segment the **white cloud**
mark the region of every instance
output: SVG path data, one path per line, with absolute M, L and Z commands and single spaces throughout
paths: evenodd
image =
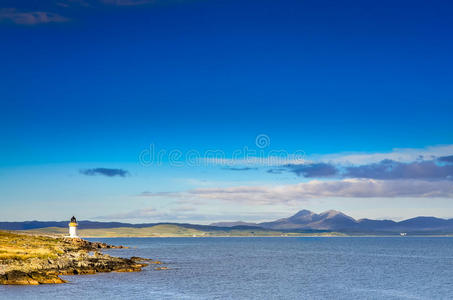
M 444 198 L 453 197 L 453 183 L 447 180 L 437 181 L 409 180 L 384 180 L 362 179 L 345 179 L 334 181 L 320 181 L 316 180 L 290 185 L 266 186 L 241 186 L 222 188 L 202 188 L 190 190 L 186 192 L 171 194 L 172 197 L 189 202 L 195 200 L 216 200 L 258 205 L 267 204 L 293 204 L 302 201 L 306 201 L 310 199 L 325 198 L 393 198 L 397 197 L 404 198 L 410 197 L 417 198 Z M 148 193 L 147 196 L 155 196 L 163 194 Z
M 308 158 L 308 160 L 329 162 L 339 164 L 351 164 L 358 165 L 376 163 L 386 159 L 388 159 L 400 162 L 412 162 L 420 159 L 421 158 L 425 160 L 431 160 L 437 157 L 451 155 L 453 154 L 453 145 L 441 145 L 437 146 L 431 146 L 423 148 L 396 148 L 389 152 L 369 153 L 344 153 L 321 155 L 314 155 Z
M 0 20 L 8 20 L 14 23 L 24 25 L 33 25 L 45 23 L 49 23 L 64 22 L 68 21 L 68 19 L 58 14 L 44 11 L 19 12 L 12 8 L 10 9 L 6 9 L 0 10 Z
M 251 167 L 260 166 L 266 166 L 270 167 L 275 166 L 290 164 L 303 164 L 307 162 L 302 155 L 295 155 L 282 152 L 281 156 L 273 156 L 272 153 L 267 153 L 260 156 L 250 156 L 238 158 L 232 158 L 220 157 L 216 158 L 210 157 L 201 158 L 197 161 L 197 165 L 208 166 L 220 165 L 223 166 L 247 166 Z
M 147 4 L 153 2 L 153 0 L 101 0 L 99 1 L 105 4 L 120 6 L 134 6 Z
M 431 160 L 437 157 L 453 155 L 453 145 L 439 145 L 437 146 L 431 146 L 423 148 L 396 148 L 391 151 L 387 152 L 366 153 L 360 152 L 351 152 L 328 154 L 315 154 L 309 155 L 302 151 L 297 151 L 297 155 L 288 152 L 284 150 L 263 152 L 261 155 L 249 155 L 244 151 L 240 152 L 247 154 L 243 157 L 237 157 L 227 158 L 225 152 L 219 151 L 219 157 L 203 156 L 196 161 L 195 165 L 210 166 L 218 165 L 223 166 L 248 166 L 254 167 L 258 166 L 269 167 L 275 167 L 290 164 L 295 165 L 310 164 L 323 162 L 341 165 L 360 165 L 374 163 L 387 159 L 393 160 L 399 162 L 411 162 L 419 160 Z
M 155 209 L 151 208 L 144 208 L 136 210 L 135 210 L 123 213 L 114 214 L 103 216 L 96 217 L 96 219 L 104 219 L 111 220 L 122 219 L 120 220 L 129 219 L 144 219 L 152 217 L 154 217 L 159 214 L 158 213 Z

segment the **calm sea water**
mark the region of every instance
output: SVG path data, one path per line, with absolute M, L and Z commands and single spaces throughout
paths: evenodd
M 78 276 L 65 276 L 71 283 L 58 285 L 22 286 L 0 286 L 0 297 L 6 299 L 196 299 L 453 299 L 453 238 L 398 237 L 366 238 L 311 238 L 120 238 L 95 240 L 134 247 L 130 249 L 118 249 L 105 251 L 111 255 L 147 257 L 162 260 L 172 270 L 156 271 L 151 266 L 138 273 L 112 273 Z

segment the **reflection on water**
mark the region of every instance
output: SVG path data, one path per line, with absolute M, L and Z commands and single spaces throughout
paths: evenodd
M 149 257 L 164 261 L 170 270 L 156 272 L 151 266 L 139 273 L 112 273 L 78 276 L 65 276 L 71 283 L 60 285 L 22 286 L 0 286 L 0 297 L 7 299 L 97 299 L 101 298 L 118 299 L 285 299 L 449 299 L 453 294 L 453 238 L 428 238 L 424 237 L 410 238 L 341 238 L 135 238 L 95 239 L 110 243 L 126 245 L 133 248 L 105 251 L 111 255 Z

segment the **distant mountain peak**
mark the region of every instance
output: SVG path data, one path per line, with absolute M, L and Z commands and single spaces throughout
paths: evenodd
M 305 210 L 301 210 L 289 218 L 281 219 L 281 221 L 288 221 L 300 224 L 311 222 L 312 222 L 315 217 L 316 219 L 318 215 L 315 213 L 311 211 L 307 210 L 303 209 Z
M 297 212 L 297 213 L 292 216 L 292 217 L 296 217 L 301 216 L 312 215 L 316 213 L 313 213 L 313 212 L 309 210 L 304 209 Z
M 232 222 L 218 222 L 212 223 L 208 226 L 225 227 L 243 226 L 251 226 L 249 227 L 257 226 L 257 224 L 255 223 L 240 221 L 234 221 Z
M 332 215 L 343 214 L 339 211 L 335 210 L 330 210 L 320 213 L 320 215 L 329 215 L 334 216 Z
M 444 219 L 426 216 L 421 216 L 401 221 L 385 220 L 376 220 L 364 218 L 356 220 L 339 211 L 331 210 L 318 214 L 308 210 L 304 209 L 299 211 L 291 217 L 268 222 L 256 223 L 251 223 L 242 221 L 232 222 L 222 222 L 214 223 L 209 226 L 205 225 L 169 223 L 149 223 L 135 224 L 115 222 L 105 222 L 79 221 L 80 227 L 86 229 L 119 228 L 117 227 L 140 228 L 150 227 L 160 224 L 171 224 L 193 229 L 198 229 L 203 230 L 207 228 L 220 227 L 236 227 L 255 228 L 290 231 L 295 230 L 325 230 L 356 233 L 399 233 L 404 232 L 418 234 L 424 233 L 449 234 L 453 233 L 453 219 Z M 67 221 L 27 221 L 23 222 L 0 222 L 0 229 L 13 230 L 27 230 L 52 227 L 67 228 Z
M 322 218 L 331 219 L 329 218 L 340 217 L 346 218 L 348 219 L 356 221 L 355 220 L 355 219 L 339 211 L 335 210 L 328 210 L 318 215 L 322 217 Z

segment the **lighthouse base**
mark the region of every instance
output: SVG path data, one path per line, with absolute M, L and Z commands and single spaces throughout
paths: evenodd
M 69 229 L 69 237 L 74 238 L 78 238 L 77 233 L 77 227 L 75 226 L 70 226 Z

